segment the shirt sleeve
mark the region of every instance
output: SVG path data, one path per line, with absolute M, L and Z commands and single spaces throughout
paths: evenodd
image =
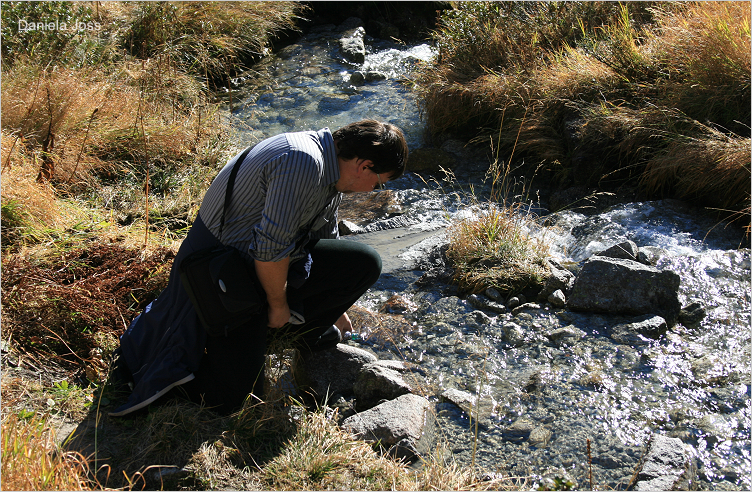
M 301 226 L 301 222 L 310 204 L 321 169 L 308 154 L 292 151 L 276 158 L 267 165 L 263 174 L 261 185 L 265 193 L 265 200 L 260 222 L 253 227 L 253 238 L 249 247 L 249 254 L 255 259 L 261 261 L 278 261 L 288 256 L 294 251 Z

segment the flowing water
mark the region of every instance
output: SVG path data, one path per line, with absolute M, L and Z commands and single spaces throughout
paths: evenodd
M 429 183 L 411 173 L 388 185 L 401 207 L 400 217 L 385 217 L 366 227 L 370 231 L 400 226 L 405 232 L 437 230 L 435 236 L 400 253 L 404 267 L 386 273 L 358 304 L 375 311 L 393 294 L 402 294 L 415 308 L 403 316 L 415 327 L 402 341 L 382 340 L 364 330 L 361 344 L 383 358 L 402 359 L 416 364 L 439 392 L 453 387 L 479 398 L 480 418 L 471 419 L 453 404 L 437 402 L 438 422 L 453 457 L 465 466 L 473 464 L 488 472 L 501 471 L 519 475 L 571 477 L 582 488 L 589 488 L 590 458 L 595 487 L 624 490 L 640 460 L 651 433 L 677 437 L 690 446 L 699 470 L 697 488 L 711 490 L 752 490 L 750 444 L 750 251 L 738 248 L 744 238 L 736 230 L 703 220 L 698 210 L 671 200 L 618 205 L 595 216 L 566 211 L 550 215 L 544 235 L 558 261 L 575 267 L 591 255 L 627 238 L 634 241 L 660 267 L 676 271 L 681 276 L 680 299 L 683 305 L 699 300 L 709 313 L 700 326 L 691 330 L 678 325 L 658 340 L 632 345 L 619 344 L 606 335 L 607 328 L 625 320 L 614 316 L 576 313 L 544 306 L 515 315 L 481 311 L 443 285 L 420 289 L 413 284 L 424 272 L 419 270 L 429 252 L 446 239 L 441 231 L 454 218 L 476 213 L 485 191 L 482 173 L 465 173 L 453 184 Z M 322 26 L 257 66 L 251 77 L 255 88 L 234 104 L 233 120 L 242 146 L 281 132 L 339 126 L 369 116 L 401 126 L 412 149 L 423 146 L 423 128 L 415 98 L 400 82 L 414 64 L 434 56 L 429 46 L 403 46 L 366 38 L 369 51 L 364 67 L 345 62 L 339 53 L 335 26 Z M 563 327 L 574 327 L 585 333 L 579 340 L 554 342 L 546 334 Z M 377 70 L 386 78 L 355 86 L 349 78 L 355 71 Z M 461 191 L 473 183 L 473 197 Z M 510 332 L 519 334 L 517 343 L 510 343 Z M 488 167 L 481 161 L 475 169 Z

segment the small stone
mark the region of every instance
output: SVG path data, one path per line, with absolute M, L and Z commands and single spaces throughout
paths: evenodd
M 706 316 L 706 311 L 700 302 L 694 301 L 680 311 L 678 321 L 684 326 L 688 328 L 697 328 L 699 325 Z
M 491 287 L 486 289 L 485 294 L 487 297 L 494 301 L 499 303 L 503 302 L 503 297 L 499 291 L 496 289 Z
M 353 85 L 361 85 L 365 83 L 366 78 L 365 74 L 361 71 L 356 71 L 351 74 L 350 79 L 350 83 Z
M 525 310 L 532 309 L 541 309 L 541 308 L 540 304 L 529 302 L 530 303 L 525 303 L 518 306 L 511 311 L 514 316 L 518 315 L 521 312 Z
M 587 335 L 584 331 L 577 328 L 573 325 L 568 325 L 568 326 L 561 328 L 556 329 L 546 334 L 549 339 L 555 342 L 570 341 L 574 341 L 582 338 Z
M 553 306 L 557 308 L 561 308 L 565 306 L 566 300 L 564 293 L 560 289 L 555 291 L 549 295 L 547 301 Z
M 549 443 L 553 434 L 549 429 L 543 426 L 539 426 L 534 428 L 529 435 L 528 442 L 532 445 L 538 447 L 546 447 Z
M 340 235 L 348 235 L 359 234 L 364 232 L 363 228 L 352 222 L 345 220 L 339 221 L 338 227 Z

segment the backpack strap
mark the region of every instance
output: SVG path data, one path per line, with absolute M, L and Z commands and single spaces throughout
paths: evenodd
M 248 147 L 238 158 L 235 162 L 233 166 L 228 180 L 223 209 L 220 222 L 219 231 L 219 238 L 221 241 L 222 232 L 225 221 L 225 216 L 230 204 L 235 181 L 240 166 L 245 159 L 252 147 Z

